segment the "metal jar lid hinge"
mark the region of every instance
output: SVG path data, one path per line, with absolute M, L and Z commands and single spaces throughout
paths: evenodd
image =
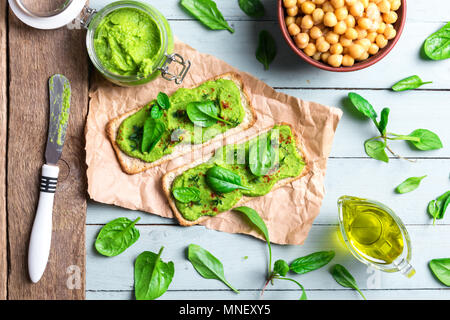
M 169 81 L 175 80 L 176 85 L 177 84 L 181 84 L 183 81 L 185 77 L 191 66 L 191 62 L 188 60 L 184 60 L 184 59 L 181 55 L 174 53 L 175 54 L 166 55 L 166 59 L 161 67 L 157 69 L 161 71 L 161 76 L 165 79 Z M 172 74 L 174 73 L 169 72 L 169 65 L 173 62 L 180 64 L 182 67 L 181 71 L 177 74 Z

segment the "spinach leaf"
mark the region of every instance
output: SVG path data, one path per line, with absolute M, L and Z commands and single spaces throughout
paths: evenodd
M 164 92 L 159 92 L 157 96 L 157 102 L 160 108 L 165 110 L 170 108 L 170 100 L 167 94 L 163 93 Z
M 156 119 L 158 119 L 162 117 L 163 116 L 163 112 L 159 106 L 158 105 L 154 105 L 151 109 L 150 114 L 151 118 Z
M 441 60 L 450 58 L 450 21 L 446 25 L 436 32 L 431 35 L 425 40 L 424 45 L 424 52 L 430 59 L 435 60 Z
M 412 177 L 408 178 L 399 185 L 397 186 L 395 190 L 399 193 L 402 194 L 410 192 L 418 188 L 420 184 L 420 183 L 426 176 L 427 175 L 420 177 Z
M 147 251 L 141 253 L 137 258 L 135 262 L 134 278 L 135 282 L 135 295 L 137 300 L 153 300 L 164 294 L 167 290 L 173 278 L 175 270 L 173 262 L 164 263 L 160 258 L 164 247 L 161 248 L 158 254 Z
M 238 293 L 240 292 L 236 289 L 225 279 L 223 265 L 219 260 L 208 251 L 199 246 L 194 244 L 190 244 L 188 248 L 188 258 L 198 273 L 203 277 L 207 279 L 213 279 L 220 280 L 235 292 Z
M 264 16 L 265 12 L 264 6 L 263 5 L 260 0 L 239 0 L 239 5 L 242 11 L 251 17 L 258 18 Z
M 450 204 L 450 191 L 447 191 L 436 199 L 429 202 L 428 207 L 428 212 L 433 218 L 433 223 L 434 225 L 436 219 L 443 219 L 444 216 L 447 209 Z
M 242 185 L 241 177 L 237 174 L 229 170 L 219 166 L 214 166 L 209 169 L 206 173 L 206 181 L 209 186 L 215 191 L 221 193 L 226 193 L 231 192 L 237 189 L 250 190 L 249 188 Z
M 269 274 L 271 273 L 272 257 L 271 246 L 269 237 L 269 233 L 266 225 L 264 221 L 257 212 L 253 209 L 249 207 L 245 206 L 243 206 L 239 207 L 233 208 L 233 210 L 240 212 L 246 215 L 246 216 L 254 226 L 256 226 L 258 229 L 264 236 L 266 240 L 268 246 L 269 254 L 269 261 L 268 266 L 269 270 Z
M 348 95 L 349 98 L 352 103 L 358 111 L 367 117 L 373 120 L 376 125 L 378 126 L 377 119 L 377 114 L 373 107 L 368 101 L 358 94 L 351 91 Z
M 146 119 L 143 130 L 143 135 L 141 147 L 141 152 L 146 153 L 151 152 L 158 142 L 159 142 L 166 130 L 166 126 L 162 121 L 154 119 L 150 117 Z
M 429 262 L 429 266 L 432 272 L 437 279 L 442 283 L 448 287 L 450 287 L 450 258 L 443 258 L 439 259 L 434 259 Z
M 378 125 L 378 129 L 380 133 L 384 136 L 386 135 L 386 130 L 388 122 L 389 112 L 390 114 L 390 109 L 388 108 L 384 108 L 381 113 L 380 117 L 380 121 Z
M 409 134 L 410 137 L 415 137 L 420 139 L 419 141 L 409 140 L 410 143 L 414 145 L 417 149 L 422 150 L 432 150 L 439 149 L 443 147 L 442 143 L 439 137 L 434 133 L 426 129 L 418 129 Z
M 234 34 L 234 29 L 230 27 L 220 11 L 219 11 L 215 2 L 211 0 L 181 0 L 180 4 L 192 15 L 196 18 L 207 27 L 213 30 L 227 30 Z
M 220 121 L 230 125 L 234 125 L 232 123 L 221 118 L 219 116 L 220 109 L 213 101 L 209 100 L 207 101 L 192 102 L 187 105 L 186 111 L 189 119 L 196 125 L 202 127 L 209 127 Z
M 200 190 L 196 188 L 192 187 L 180 187 L 178 188 L 174 188 L 172 191 L 174 198 L 180 202 L 184 203 L 195 202 L 200 200 Z
M 319 251 L 300 258 L 295 259 L 290 265 L 290 270 L 298 274 L 304 274 L 311 271 L 321 268 L 327 264 L 333 259 L 335 255 L 335 251 Z
M 262 138 L 258 138 L 249 148 L 249 168 L 252 173 L 256 176 L 263 176 L 267 174 L 275 165 L 276 156 L 275 149 L 272 147 L 271 142 L 268 136 L 264 135 Z
M 301 294 L 300 300 L 307 300 L 307 298 L 306 293 L 304 288 L 300 283 L 293 279 L 289 278 L 282 277 L 278 277 L 277 279 L 290 281 L 293 282 L 299 286 L 302 291 L 302 296 Z
M 95 249 L 101 254 L 107 256 L 117 256 L 136 242 L 140 236 L 139 230 L 135 228 L 135 224 L 140 220 L 139 216 L 134 222 L 125 217 L 121 217 L 108 222 L 100 231 L 95 242 Z
M 287 273 L 289 270 L 289 266 L 286 261 L 279 259 L 281 260 L 277 260 L 274 264 L 273 272 L 276 274 L 278 274 L 284 277 Z
M 414 75 L 412 76 L 411 76 L 401 80 L 392 86 L 392 90 L 397 92 L 402 91 L 415 89 L 425 84 L 433 83 L 431 82 L 433 81 L 423 82 L 419 76 L 415 75 Z
M 333 277 L 337 283 L 344 287 L 351 288 L 355 290 L 366 300 L 365 296 L 363 294 L 358 287 L 356 282 L 355 280 L 348 270 L 343 266 L 339 264 L 335 264 L 332 268 L 330 272 Z
M 270 33 L 266 30 L 262 30 L 259 34 L 258 41 L 258 46 L 256 52 L 256 57 L 259 62 L 263 64 L 265 70 L 268 70 L 271 62 L 275 59 L 277 52 L 277 48 L 276 43 L 274 39 Z
M 368 139 L 370 140 L 365 141 L 364 146 L 366 154 L 372 158 L 378 160 L 386 162 L 386 163 L 390 161 L 385 151 L 386 144 L 384 142 L 376 140 Z

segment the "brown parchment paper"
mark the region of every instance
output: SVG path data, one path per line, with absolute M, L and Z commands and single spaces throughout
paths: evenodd
M 192 62 L 191 70 L 183 82 L 183 87 L 191 87 L 217 75 L 232 71 L 241 75 L 250 98 L 258 117 L 256 124 L 248 131 L 229 138 L 226 143 L 234 142 L 278 122 L 282 121 L 290 123 L 301 140 L 309 171 L 302 178 L 274 191 L 263 197 L 258 197 L 246 204 L 259 212 L 268 226 L 271 242 L 282 244 L 303 244 L 314 220 L 319 213 L 324 193 L 323 184 L 327 161 L 336 128 L 342 113 L 340 109 L 302 100 L 276 91 L 265 83 L 250 75 L 234 68 L 223 61 L 209 55 L 201 53 L 176 39 L 175 51 Z M 97 76 L 90 90 L 90 104 L 86 127 L 86 155 L 88 186 L 88 193 L 93 200 L 104 203 L 147 212 L 169 218 L 174 217 L 162 190 L 161 181 L 163 174 L 191 161 L 197 156 L 191 154 L 173 160 L 139 174 L 129 175 L 122 172 L 112 147 L 105 133 L 105 127 L 108 121 L 155 98 L 160 90 L 170 95 L 180 87 L 161 78 L 143 86 L 128 88 L 118 87 Z M 240 214 L 235 212 L 225 212 L 202 223 L 208 228 L 231 233 L 244 233 L 260 238 L 259 233 L 252 229 Z M 223 142 L 220 141 L 205 148 L 200 152 L 204 155 L 209 154 Z

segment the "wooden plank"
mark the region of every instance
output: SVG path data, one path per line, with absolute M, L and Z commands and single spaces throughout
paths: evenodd
M 170 290 L 222 290 L 227 289 L 224 284 L 218 281 L 204 279 L 196 273 L 186 256 L 186 248 L 191 243 L 198 244 L 209 250 L 223 262 L 226 279 L 238 289 L 257 290 L 263 286 L 266 271 L 267 249 L 265 242 L 242 235 L 233 235 L 206 229 L 202 227 L 154 226 L 138 226 L 141 237 L 134 245 L 118 256 L 110 258 L 99 255 L 93 245 L 100 226 L 88 226 L 86 235 L 87 247 L 87 290 L 99 290 L 116 291 L 133 289 L 133 264 L 136 257 L 144 250 L 156 251 L 162 246 L 166 247 L 161 259 L 173 261 L 175 265 L 175 274 Z M 338 225 L 314 225 L 306 241 L 302 246 L 287 246 L 273 245 L 272 249 L 274 259 L 284 259 L 289 262 L 298 257 L 320 250 L 334 250 L 336 255 L 331 264 L 339 263 L 345 265 L 354 276 L 361 289 L 405 289 L 444 289 L 445 287 L 434 278 L 427 265 L 430 259 L 448 257 L 448 245 L 443 245 L 450 240 L 450 226 L 419 226 L 407 226 L 412 243 L 412 263 L 417 272 L 410 280 L 398 273 L 386 273 L 368 268 L 353 257 L 338 238 Z M 329 274 L 329 267 L 325 267 L 304 275 L 292 275 L 294 279 L 300 281 L 307 289 L 320 290 L 342 289 Z M 280 282 L 270 289 L 286 290 L 296 288 L 290 283 Z M 442 290 L 440 294 L 450 299 L 450 290 Z
M 6 1 L 2 1 L 0 4 L 0 300 L 6 299 L 7 295 L 7 240 L 6 225 L 7 221 L 6 212 L 6 148 L 7 126 L 7 46 L 7 14 Z
M 10 252 L 10 271 L 8 283 L 8 299 L 84 299 L 85 256 L 84 233 L 85 235 L 86 191 L 84 156 L 84 122 L 87 111 L 88 73 L 88 63 L 85 45 L 85 31 L 62 28 L 58 30 L 36 30 L 23 25 L 10 11 L 9 22 L 10 89 L 8 168 L 8 229 Z M 44 154 L 48 123 L 48 78 L 55 73 L 64 73 L 71 82 L 72 94 L 71 112 L 62 159 L 59 164 L 61 171 L 54 204 L 52 245 L 48 265 L 43 277 L 38 284 L 32 284 L 29 278 L 27 268 L 27 255 L 29 238 L 38 200 L 38 184 L 41 167 L 44 162 Z

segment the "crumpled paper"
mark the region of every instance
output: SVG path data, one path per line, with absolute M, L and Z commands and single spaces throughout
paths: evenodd
M 268 226 L 271 242 L 281 244 L 302 244 L 306 238 L 314 220 L 319 213 L 324 193 L 323 185 L 327 162 L 336 128 L 342 114 L 340 109 L 302 100 L 276 91 L 268 85 L 249 74 L 240 71 L 213 56 L 201 53 L 176 39 L 174 52 L 179 53 L 192 62 L 192 67 L 181 86 L 191 87 L 215 76 L 231 71 L 239 73 L 242 77 L 258 118 L 256 124 L 246 132 L 241 134 L 247 136 L 281 121 L 290 123 L 301 140 L 309 172 L 301 178 L 262 197 L 256 198 L 245 204 L 257 210 Z M 139 174 L 131 175 L 122 172 L 112 147 L 105 133 L 105 127 L 108 121 L 155 98 L 158 92 L 163 91 L 170 95 L 180 87 L 174 83 L 160 78 L 143 86 L 129 88 L 119 87 L 97 76 L 91 87 L 89 112 L 86 125 L 86 155 L 88 186 L 88 193 L 93 200 L 104 203 L 147 212 L 172 219 L 173 214 L 161 187 L 161 178 L 167 172 L 192 161 L 192 154 L 180 157 Z M 234 212 L 226 212 L 209 219 L 202 224 L 208 228 L 231 233 L 242 233 L 262 238 L 260 234 L 248 224 L 242 214 Z M 220 141 L 201 150 L 204 156 L 210 153 L 223 142 Z M 228 139 L 226 143 L 241 140 L 239 134 Z

